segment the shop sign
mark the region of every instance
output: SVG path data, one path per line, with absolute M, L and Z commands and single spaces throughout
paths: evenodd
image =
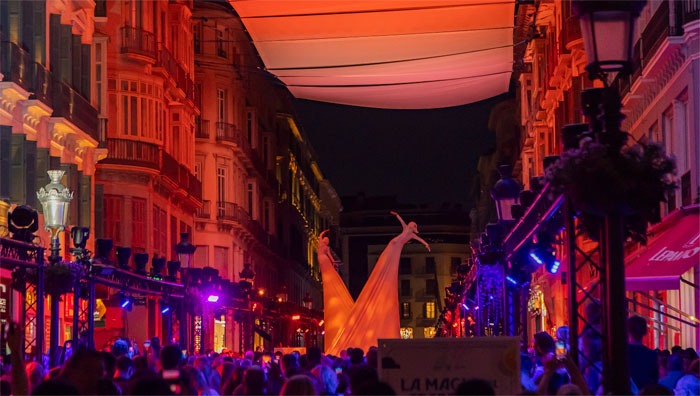
M 463 381 L 475 378 L 484 379 L 493 385 L 496 394 L 516 394 L 521 391 L 520 378 L 520 368 L 519 337 L 479 337 L 477 338 L 443 338 L 403 340 L 399 339 L 380 339 L 378 343 L 379 377 L 393 387 L 397 394 L 406 395 L 454 395 L 457 388 Z
M 11 285 L 12 283 L 11 278 L 4 277 L 0 277 L 0 322 L 4 323 L 11 320 L 10 314 L 11 297 L 12 291 Z

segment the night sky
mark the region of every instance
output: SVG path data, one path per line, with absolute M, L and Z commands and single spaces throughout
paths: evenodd
M 340 196 L 351 195 L 363 192 L 367 195 L 397 195 L 400 202 L 415 204 L 440 204 L 444 202 L 460 203 L 471 208 L 470 191 L 479 156 L 495 146 L 495 135 L 487 129 L 490 108 L 504 98 L 497 97 L 470 105 L 434 110 L 388 110 L 354 107 L 304 100 L 296 100 L 296 108 L 303 127 L 310 139 L 325 177 L 330 181 Z

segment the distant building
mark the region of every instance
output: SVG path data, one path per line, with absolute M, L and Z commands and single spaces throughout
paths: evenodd
M 378 258 L 390 240 L 401 232 L 401 226 L 395 217 L 388 212 L 396 210 L 406 222 L 414 221 L 418 224 L 419 235 L 431 245 L 431 253 L 422 244 L 410 243 L 404 247 L 399 266 L 399 304 L 401 319 L 401 332 L 403 338 L 429 338 L 434 336 L 434 329 L 441 311 L 446 287 L 450 286 L 458 266 L 470 258 L 469 235 L 470 230 L 468 212 L 460 206 L 445 204 L 440 207 L 417 207 L 398 203 L 394 196 L 365 197 L 361 196 L 343 197 L 343 211 L 341 215 L 341 232 L 343 259 L 339 270 L 353 298 L 357 298 L 369 276 Z

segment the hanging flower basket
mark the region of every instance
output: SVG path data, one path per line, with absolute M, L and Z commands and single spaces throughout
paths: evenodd
M 559 160 L 547 169 L 547 178 L 553 194 L 564 194 L 571 202 L 579 216 L 578 229 L 594 241 L 598 239 L 603 217 L 609 214 L 618 214 L 624 216 L 626 235 L 636 241 L 646 244 L 646 232 L 648 224 L 659 220 L 659 206 L 661 202 L 666 202 L 668 194 L 677 188 L 675 160 L 666 154 L 664 148 L 656 143 L 639 143 L 622 148 L 619 152 L 589 138 L 582 140 L 579 148 L 568 150 L 562 154 Z
M 70 262 L 59 262 L 61 263 L 51 264 L 45 267 L 44 272 L 44 288 L 45 294 L 53 296 L 59 296 L 73 291 L 74 285 L 77 279 L 81 276 L 82 268 L 79 264 Z

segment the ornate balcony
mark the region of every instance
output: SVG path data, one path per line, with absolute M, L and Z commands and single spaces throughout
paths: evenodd
M 120 139 L 108 138 L 107 142 L 108 156 L 99 163 L 130 165 L 139 166 L 157 170 L 160 166 L 160 148 L 154 144 L 142 142 L 135 140 Z
M 197 217 L 202 218 L 209 219 L 211 216 L 211 201 L 207 200 L 203 202 L 203 206 L 198 209 L 197 210 Z
M 138 55 L 136 57 L 143 57 L 149 61 L 155 61 L 157 57 L 156 56 L 155 35 L 151 32 L 146 31 L 141 28 L 128 26 L 121 27 L 122 41 L 121 53 Z
M 184 69 L 165 46 L 161 44 L 157 52 L 157 59 L 156 66 L 162 69 L 167 75 L 167 77 L 171 78 L 178 89 L 179 88 L 183 92 L 185 97 L 191 100 L 195 100 L 194 83 L 193 81 Z

